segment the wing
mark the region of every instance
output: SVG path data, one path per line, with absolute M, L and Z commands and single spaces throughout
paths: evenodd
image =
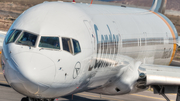
M 141 77 L 143 81 L 146 81 L 146 86 L 151 86 L 153 89 L 155 94 L 159 94 L 163 96 L 167 101 L 170 101 L 168 97 L 164 94 L 169 93 L 177 93 L 177 97 L 176 101 L 180 101 L 180 67 L 171 66 L 155 65 L 150 65 L 144 64 L 139 67 L 140 78 Z
M 157 65 L 144 65 L 144 64 L 140 66 L 139 71 L 142 76 L 141 72 L 142 73 L 144 73 L 146 77 L 146 85 L 180 85 L 180 67 L 169 66 Z

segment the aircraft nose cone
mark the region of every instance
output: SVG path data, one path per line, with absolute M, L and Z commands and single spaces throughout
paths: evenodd
M 27 52 L 22 52 L 24 53 L 20 53 L 13 55 L 15 56 L 12 56 L 13 61 L 17 64 L 18 68 L 18 69 L 24 77 L 31 81 L 32 82 L 39 85 L 43 85 L 50 86 L 52 83 L 54 79 L 55 75 L 55 65 L 53 61 L 49 58 L 43 55 L 37 53 Z

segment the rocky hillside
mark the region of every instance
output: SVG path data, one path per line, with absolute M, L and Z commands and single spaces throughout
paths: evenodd
M 99 0 L 101 1 L 114 2 L 126 4 L 130 5 L 143 6 L 147 7 L 151 7 L 151 5 L 153 1 L 154 0 Z M 180 11 L 180 0 L 168 0 L 167 5 L 167 9 L 169 10 L 173 10 Z

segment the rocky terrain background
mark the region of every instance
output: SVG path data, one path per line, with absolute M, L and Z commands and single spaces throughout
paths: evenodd
M 0 30 L 2 30 L 7 31 L 10 27 L 11 25 L 18 16 L 26 10 L 31 7 L 37 4 L 44 2 L 44 0 L 0 0 Z M 146 6 L 150 7 L 152 3 L 153 0 L 117 0 L 108 0 L 111 2 L 118 2 L 116 3 L 135 5 L 135 4 L 139 6 Z M 180 16 L 171 15 L 167 15 L 166 13 L 166 15 L 173 23 L 177 29 L 180 37 Z M 173 10 L 180 10 L 180 0 L 168 0 L 168 3 L 167 8 Z M 180 49 L 178 49 L 178 51 L 175 57 L 175 60 L 179 60 L 180 62 Z M 69 2 L 73 0 L 62 0 Z M 50 1 L 58 1 L 56 0 L 47 0 Z M 92 0 L 84 0 L 89 2 Z M 107 0 L 100 0 L 103 1 L 109 1 Z M 79 1 L 83 1 L 83 0 L 79 0 Z
M 131 5 L 142 6 L 147 7 L 151 7 L 153 0 L 101 0 L 99 1 L 113 2 L 126 4 Z M 169 0 L 167 1 L 167 5 L 166 9 L 171 10 L 173 10 L 180 11 L 180 0 Z

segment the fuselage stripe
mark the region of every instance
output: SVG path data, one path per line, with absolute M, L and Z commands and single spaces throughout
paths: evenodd
M 170 25 L 162 16 L 155 12 L 151 11 L 149 11 L 153 13 L 163 20 L 166 24 L 170 30 L 173 38 L 173 52 L 171 56 L 171 59 L 169 65 L 170 65 L 175 55 L 177 46 L 176 43 L 176 39 L 175 34 L 171 26 Z

